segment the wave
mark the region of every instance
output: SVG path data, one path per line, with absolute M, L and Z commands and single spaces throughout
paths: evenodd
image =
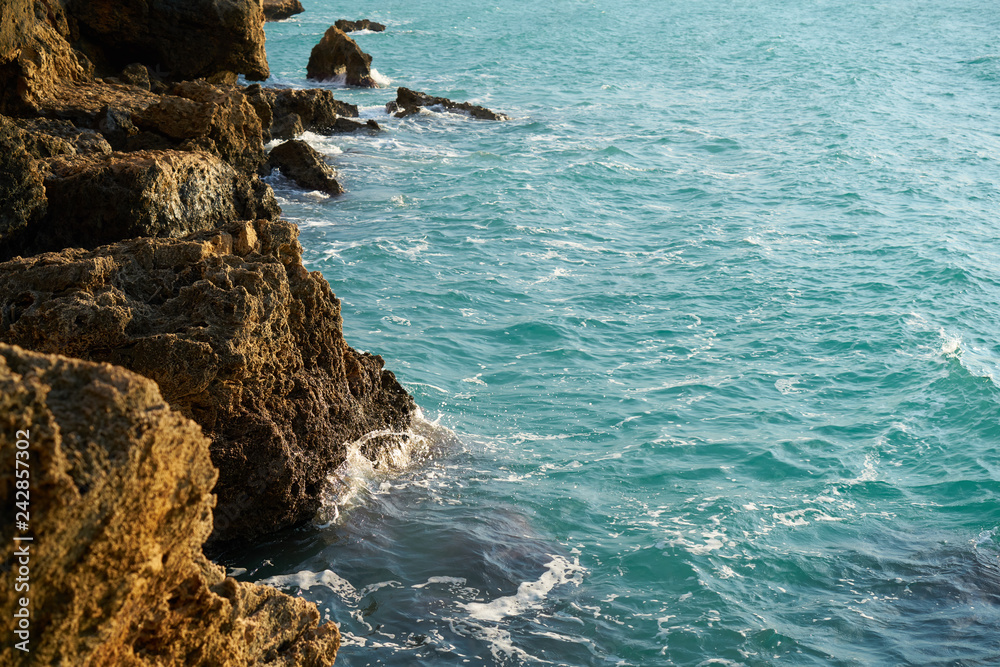
M 342 521 L 342 512 L 356 505 L 359 497 L 364 490 L 415 468 L 445 451 L 453 449 L 458 440 L 454 432 L 435 421 L 428 421 L 418 407 L 411 416 L 411 428 L 404 431 L 379 430 L 368 433 L 348 444 L 345 460 L 328 478 L 329 485 L 316 520 L 322 528 Z M 372 447 L 381 440 L 381 447 Z

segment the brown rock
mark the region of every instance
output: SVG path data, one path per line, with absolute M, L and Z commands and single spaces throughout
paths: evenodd
M 10 0 L 4 4 L 0 25 L 6 27 L 5 44 L 0 42 L 0 51 L 6 51 L 0 58 L 0 112 L 19 115 L 34 114 L 44 101 L 57 96 L 56 87 L 65 82 L 92 80 L 93 66 L 85 56 L 72 48 L 66 39 L 69 29 L 65 14 L 56 0 L 36 0 L 38 15 L 32 7 L 32 16 L 24 14 L 26 0 Z M 8 5 L 12 6 L 8 23 Z M 36 16 L 44 17 L 41 21 Z
M 329 80 L 343 75 L 347 85 L 372 88 L 378 87 L 371 74 L 371 56 L 363 52 L 357 44 L 342 31 L 335 27 L 330 27 L 321 40 L 312 50 L 307 66 L 307 78 L 315 80 Z
M 171 95 L 164 95 L 144 109 L 133 112 L 130 117 L 138 128 L 155 132 L 182 144 L 186 141 L 194 142 L 187 147 L 210 151 L 220 156 L 238 170 L 250 173 L 257 172 L 265 161 L 260 118 L 247 98 L 236 87 L 218 87 L 203 81 L 187 81 L 172 86 Z
M 63 155 L 89 154 L 93 153 L 104 154 L 112 152 L 111 146 L 98 131 L 78 128 L 68 121 L 37 118 L 31 119 L 13 119 L 14 123 L 23 131 L 26 144 L 30 153 L 37 159 L 41 159 Z
M 264 15 L 267 21 L 276 21 L 283 20 L 305 11 L 299 0 L 263 0 L 263 5 Z
M 256 84 L 245 88 L 244 93 L 256 111 L 264 129 L 265 142 L 272 138 L 290 139 L 300 135 L 307 130 L 320 134 L 330 134 L 345 131 L 344 117 L 358 118 L 358 109 L 355 105 L 336 100 L 331 91 L 323 89 L 307 89 L 303 90 L 289 89 L 263 88 Z
M 80 39 L 90 45 L 95 59 L 115 73 L 138 58 L 141 63 L 176 80 L 211 76 L 221 71 L 241 73 L 251 79 L 264 80 L 269 74 L 265 51 L 264 18 L 260 0 L 150 0 L 123 3 L 116 0 L 67 0 L 68 10 L 78 27 Z
M 151 90 L 151 81 L 148 70 L 145 65 L 138 63 L 132 63 L 124 68 L 119 78 L 128 85 L 135 86 L 144 90 Z
M 101 82 L 82 82 L 60 81 L 51 88 L 48 96 L 38 100 L 30 115 L 37 115 L 49 118 L 66 120 L 78 127 L 96 129 L 109 108 L 121 110 L 130 113 L 144 109 L 159 100 L 159 96 L 133 86 L 122 84 L 108 84 Z
M 8 119 L 0 115 L 0 256 L 8 256 L 12 249 L 20 246 L 43 217 L 47 208 L 43 176 L 37 168 L 37 162 L 29 152 L 24 133 Z
M 398 117 L 404 117 L 417 113 L 421 107 L 428 107 L 437 106 L 450 111 L 463 111 L 475 118 L 491 120 L 509 120 L 508 116 L 494 112 L 484 107 L 466 103 L 457 103 L 442 97 L 433 97 L 401 86 L 397 91 L 397 99 L 386 105 L 387 112 Z
M 15 498 L 15 456 L 24 451 L 30 483 L 31 542 L 16 542 L 13 521 L 0 524 L 0 563 L 15 563 L 15 548 L 27 545 L 30 571 L 30 653 L 17 650 L 12 632 L 0 647 L 0 663 L 14 667 L 33 665 L 217 666 L 255 665 L 329 667 L 339 646 L 339 634 L 332 622 L 321 625 L 315 605 L 262 585 L 236 582 L 202 556 L 201 545 L 211 530 L 212 486 L 217 476 L 209 458 L 209 443 L 197 425 L 166 406 L 155 383 L 117 367 L 31 352 L 0 344 L 0 456 L 10 464 L 0 468 L 0 497 L 8 508 Z M 12 582 L 0 589 L 0 613 L 9 620 L 21 606 Z
M 18 250 L 27 253 L 61 249 L 67 247 L 92 247 L 139 236 L 180 237 L 195 231 L 207 230 L 242 219 L 278 218 L 279 210 L 272 191 L 255 176 L 248 177 L 237 172 L 229 165 L 213 155 L 202 152 L 158 151 L 137 152 L 59 157 L 48 161 L 45 186 L 50 212 Z
M 328 473 L 345 459 L 346 444 L 374 431 L 400 432 L 408 427 L 414 403 L 377 356 L 352 350 L 343 339 L 340 304 L 321 275 L 303 269 L 295 226 L 282 222 L 255 221 L 256 244 L 244 226 L 234 225 L 222 231 L 200 233 L 184 239 L 135 239 L 92 251 L 70 250 L 0 263 L 0 340 L 39 350 L 120 364 L 156 381 L 169 405 L 199 423 L 211 441 L 212 460 L 220 469 L 214 540 L 250 539 L 311 518 L 320 504 Z M 366 455 L 373 456 L 387 443 L 384 437 L 366 441 Z
M 351 32 L 365 30 L 370 30 L 374 32 L 381 32 L 386 30 L 386 25 L 365 19 L 354 21 L 340 19 L 335 22 L 335 27 L 346 33 Z
M 326 163 L 321 154 L 306 143 L 299 140 L 289 140 L 273 148 L 268 156 L 268 164 L 271 169 L 277 168 L 288 178 L 307 190 L 317 190 L 333 195 L 343 194 L 344 190 L 336 180 L 334 170 Z

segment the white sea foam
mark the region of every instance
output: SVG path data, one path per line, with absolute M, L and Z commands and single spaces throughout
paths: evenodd
M 430 585 L 439 584 L 446 584 L 464 586 L 467 582 L 466 578 L 445 576 L 435 576 L 429 578 L 425 583 L 412 585 L 412 588 L 419 589 L 424 588 Z
M 342 599 L 356 603 L 360 601 L 363 596 L 350 582 L 330 570 L 315 572 L 308 570 L 303 570 L 292 574 L 272 576 L 259 582 L 259 583 L 279 588 L 297 588 L 303 590 L 308 590 L 314 587 L 321 586 L 328 588 Z
M 390 78 L 380 73 L 376 68 L 372 67 L 370 71 L 373 79 L 379 87 L 389 87 L 393 81 Z
M 455 442 L 455 433 L 435 421 L 431 422 L 425 418 L 418 407 L 411 419 L 411 428 L 404 431 L 379 430 L 371 432 L 348 444 L 345 461 L 328 477 L 328 485 L 317 520 L 322 525 L 329 525 L 340 520 L 342 510 L 352 507 L 363 489 L 377 489 L 391 477 L 396 476 L 421 464 Z M 376 448 L 377 454 L 371 460 L 365 456 L 366 445 L 377 438 L 388 441 L 384 445 Z
M 540 608 L 551 590 L 559 585 L 570 583 L 580 585 L 585 570 L 576 559 L 572 562 L 561 556 L 551 555 L 552 559 L 546 566 L 546 571 L 536 580 L 521 583 L 516 594 L 496 599 L 488 603 L 460 603 L 472 617 L 480 620 L 498 622 L 509 616 L 519 616 L 527 611 Z

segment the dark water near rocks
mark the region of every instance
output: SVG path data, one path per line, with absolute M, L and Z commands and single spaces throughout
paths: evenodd
M 337 165 L 349 194 L 331 201 L 273 179 L 286 215 L 300 223 L 309 268 L 323 271 L 344 303 L 346 336 L 354 346 L 382 353 L 424 409 L 426 437 L 390 475 L 355 456 L 324 528 L 302 530 L 232 559 L 231 565 L 312 599 L 342 626 L 342 665 L 1000 665 L 1000 317 L 1000 113 L 1000 6 L 992 2 L 719 1 L 306 2 L 307 14 L 267 28 L 275 82 L 302 87 L 309 50 L 333 19 L 367 17 L 388 24 L 388 32 L 355 36 L 391 88 L 337 92 L 387 127 L 381 136 L 308 137 Z M 380 110 L 398 85 L 485 105 L 515 117 L 499 124 L 434 113 L 397 121 Z

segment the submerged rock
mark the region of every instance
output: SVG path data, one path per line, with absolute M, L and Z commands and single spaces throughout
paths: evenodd
M 335 27 L 330 27 L 321 40 L 312 50 L 307 67 L 307 78 L 315 80 L 329 80 L 343 75 L 347 85 L 372 88 L 378 87 L 371 74 L 371 56 L 363 52 L 357 44 L 341 30 Z
M 67 5 L 82 41 L 88 46 L 93 61 L 115 73 L 136 60 L 174 80 L 207 77 L 225 71 L 243 74 L 254 80 L 265 80 L 269 74 L 265 50 L 264 15 L 260 0 L 148 0 L 124 3 L 114 0 L 68 0 Z
M 346 33 L 351 32 L 365 30 L 370 30 L 374 32 L 381 32 L 386 30 L 386 25 L 365 19 L 354 21 L 340 19 L 335 22 L 335 27 Z
M 299 140 L 289 140 L 273 148 L 269 155 L 268 164 L 271 169 L 277 168 L 288 178 L 307 190 L 317 190 L 332 195 L 342 194 L 344 190 L 336 180 L 334 170 L 324 160 L 321 154 L 306 143 Z
M 400 87 L 397 91 L 397 97 L 395 101 L 389 102 L 386 106 L 387 112 L 398 117 L 403 117 L 418 113 L 420 108 L 425 107 L 439 106 L 446 110 L 467 112 L 473 118 L 492 120 L 509 120 L 508 116 L 490 110 L 484 107 L 467 103 L 457 103 L 443 97 L 433 97 L 426 94 L 406 88 Z
M 266 21 L 276 21 L 283 20 L 305 11 L 299 0 L 263 0 L 263 8 Z
M 303 268 L 295 226 L 284 222 L 258 221 L 231 225 L 220 231 L 199 233 L 183 239 L 134 239 L 90 251 L 70 250 L 0 263 L 0 340 L 36 350 L 122 365 L 155 381 L 169 405 L 198 423 L 211 441 L 212 460 L 220 470 L 213 542 L 251 539 L 312 518 L 319 506 L 330 472 L 346 458 L 346 444 L 374 431 L 400 434 L 408 428 L 415 404 L 378 356 L 355 351 L 344 342 L 339 303 L 323 276 Z M 367 440 L 365 454 L 385 445 L 386 437 Z
M 13 633 L 0 647 L 0 663 L 7 665 L 132 665 L 136 667 L 252 665 L 329 667 L 339 647 L 339 633 L 333 623 L 322 624 L 316 605 L 265 586 L 234 581 L 202 555 L 202 544 L 212 529 L 212 487 L 217 474 L 210 462 L 209 443 L 197 425 L 166 406 L 155 383 L 124 369 L 0 345 L 0 456 L 11 464 L 0 467 L 0 496 L 7 507 L 15 497 L 15 452 L 26 452 L 30 475 L 30 524 L 33 541 L 15 542 L 14 523 L 6 520 L 0 528 L 0 563 L 25 562 L 15 549 L 26 546 L 30 577 L 30 653 L 17 650 Z M 14 591 L 13 583 L 0 589 L 0 613 L 10 620 L 21 607 L 19 598 L 29 593 Z

